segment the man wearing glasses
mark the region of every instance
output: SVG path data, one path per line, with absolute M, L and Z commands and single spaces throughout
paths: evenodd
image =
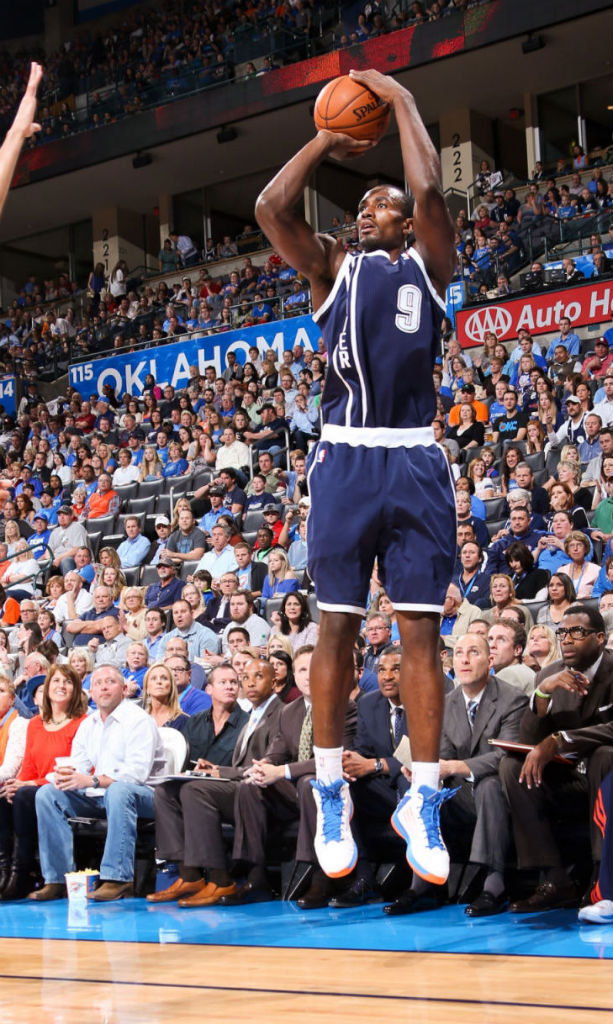
M 597 609 L 578 603 L 567 608 L 557 632 L 563 656 L 536 675 L 536 688 L 520 727 L 520 741 L 537 746 L 523 761 L 514 756 L 505 757 L 500 766 L 500 777 L 510 804 L 519 868 L 524 869 L 543 869 L 543 881 L 529 898 L 510 905 L 513 913 L 537 912 L 560 907 L 577 906 L 580 895 L 570 877 L 552 828 L 553 821 L 560 818 L 576 821 L 592 821 L 598 790 L 605 776 L 613 767 L 613 746 L 604 744 L 591 752 L 583 772 L 577 760 L 567 766 L 542 756 L 569 731 L 613 721 L 613 652 L 605 648 L 606 633 L 603 618 Z M 602 835 L 594 823 L 590 830 L 593 862 L 599 864 L 602 854 Z
M 377 674 L 378 659 L 381 653 L 391 642 L 391 623 L 387 615 L 376 612 L 368 616 L 366 624 L 366 635 L 368 643 L 364 651 L 364 664 L 365 668 Z

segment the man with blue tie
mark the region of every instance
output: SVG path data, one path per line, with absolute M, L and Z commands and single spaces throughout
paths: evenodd
M 482 892 L 466 908 L 467 916 L 474 917 L 495 914 L 504 909 L 506 902 L 504 871 L 511 839 L 510 816 L 498 775 L 498 766 L 503 754 L 502 749 L 490 746 L 489 740 L 493 738 L 513 741 L 518 739 L 520 721 L 529 699 L 517 688 L 490 674 L 490 651 L 486 638 L 471 632 L 459 637 L 454 650 L 454 670 L 457 686 L 445 699 L 440 758 L 441 778 L 445 787 L 458 787 L 454 799 L 446 802 L 441 809 L 441 828 L 452 860 L 467 861 L 486 869 Z M 383 910 L 390 915 L 406 914 L 433 908 L 440 899 L 440 890 L 414 875 L 411 888 Z M 467 859 L 463 848 L 466 836 L 470 834 L 470 851 Z
M 337 908 L 358 906 L 373 896 L 375 884 L 374 880 L 373 861 L 380 858 L 381 837 L 386 832 L 393 841 L 393 834 L 389 826 L 389 818 L 408 787 L 401 770 L 402 764 L 394 754 L 403 737 L 407 737 L 407 722 L 399 691 L 400 671 L 402 652 L 401 647 L 389 645 L 380 652 L 376 666 L 379 690 L 363 695 L 358 702 L 358 714 L 355 747 L 343 753 L 343 768 L 346 778 L 350 780 L 354 812 L 352 827 L 358 848 L 358 863 L 347 890 L 331 899 L 330 905 Z M 452 681 L 446 680 L 447 691 L 453 689 Z

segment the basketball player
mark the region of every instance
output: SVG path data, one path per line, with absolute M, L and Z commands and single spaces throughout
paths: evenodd
M 407 843 L 407 861 L 421 877 L 440 884 L 446 881 L 450 862 L 439 830 L 439 747 L 443 701 L 443 676 L 438 652 L 440 612 L 454 565 L 456 528 L 454 498 L 443 450 L 435 443 L 431 425 L 436 409 L 432 378 L 447 285 L 451 279 L 456 258 L 452 226 L 442 193 L 439 161 L 411 94 L 391 78 L 372 70 L 350 74 L 393 107 L 399 129 L 405 176 L 415 201 L 393 186 L 371 188 L 358 204 L 357 225 L 363 254 L 347 255 L 338 239 L 314 233 L 296 207 L 318 165 L 330 156 L 339 159 L 359 156 L 375 144 L 322 130 L 282 168 L 257 199 L 256 216 L 265 234 L 284 259 L 310 280 L 315 321 L 320 325 L 328 353 L 328 372 L 322 400 L 323 431 L 309 459 L 308 478 L 312 504 L 308 522 L 309 565 L 321 611 L 319 639 L 311 664 L 313 733 L 317 778 L 313 783 L 318 820 L 315 848 L 321 867 L 331 878 L 349 874 L 357 861 L 357 850 L 350 830 L 351 801 L 347 782 L 343 780 L 341 740 L 347 700 L 353 685 L 353 649 L 363 616 L 374 561 L 396 611 L 403 653 L 400 692 L 407 713 L 413 760 L 411 790 L 395 811 L 392 822 Z M 411 234 L 415 244 L 406 249 Z
M 13 122 L 6 135 L 0 151 L 0 215 L 3 209 L 17 162 L 24 140 L 41 129 L 41 125 L 32 121 L 35 115 L 37 102 L 37 90 L 43 74 L 43 69 L 39 64 L 32 62 L 26 91 L 22 99 Z

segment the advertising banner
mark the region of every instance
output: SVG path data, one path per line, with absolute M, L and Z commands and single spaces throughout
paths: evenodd
M 468 348 L 482 345 L 487 332 L 494 332 L 500 342 L 516 339 L 518 330 L 523 327 L 535 336 L 556 331 L 561 317 L 569 317 L 573 328 L 601 322 L 610 323 L 613 300 L 613 279 L 598 279 L 578 286 L 562 289 L 546 290 L 535 294 L 496 301 L 456 312 L 456 331 L 458 340 L 462 346 Z
M 0 405 L 2 405 L 6 414 L 14 417 L 16 413 L 16 378 L 13 376 L 2 376 L 0 379 Z
M 226 368 L 226 356 L 229 351 L 235 352 L 240 363 L 247 361 L 249 348 L 256 345 L 261 353 L 272 349 L 279 363 L 284 349 L 290 349 L 296 344 L 316 351 L 320 332 L 310 316 L 301 316 L 238 330 L 195 338 L 187 335 L 183 341 L 75 364 L 69 367 L 69 382 L 85 399 L 94 393 L 100 393 L 103 385 L 108 383 L 115 388 L 117 395 L 139 395 L 144 391 L 146 374 L 152 374 L 159 387 L 169 384 L 178 389 L 186 386 L 190 377 L 190 366 L 196 365 L 202 375 L 206 366 L 213 365 L 218 376 Z

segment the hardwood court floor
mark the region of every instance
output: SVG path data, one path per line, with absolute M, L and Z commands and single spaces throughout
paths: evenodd
M 305 912 L 292 903 L 270 902 L 247 907 L 183 910 L 172 904 L 153 906 L 140 898 L 107 905 L 53 903 L 32 905 L 30 901 L 0 905 L 0 1024 L 232 1024 L 239 1021 L 248 1024 L 396 1024 L 597 1024 L 611 1020 L 612 990 L 613 927 L 580 926 L 575 911 L 556 911 L 540 915 L 502 915 L 470 922 L 459 905 L 413 916 L 385 919 L 380 903 L 348 911 L 321 910 Z
M 249 1024 L 342 1024 L 372 1024 L 377 1021 L 429 1024 L 595 1024 L 611 1020 L 612 972 L 610 960 L 550 957 L 323 949 L 85 941 L 81 940 L 0 938 L 0 1024 L 218 1024 L 245 1020 Z

